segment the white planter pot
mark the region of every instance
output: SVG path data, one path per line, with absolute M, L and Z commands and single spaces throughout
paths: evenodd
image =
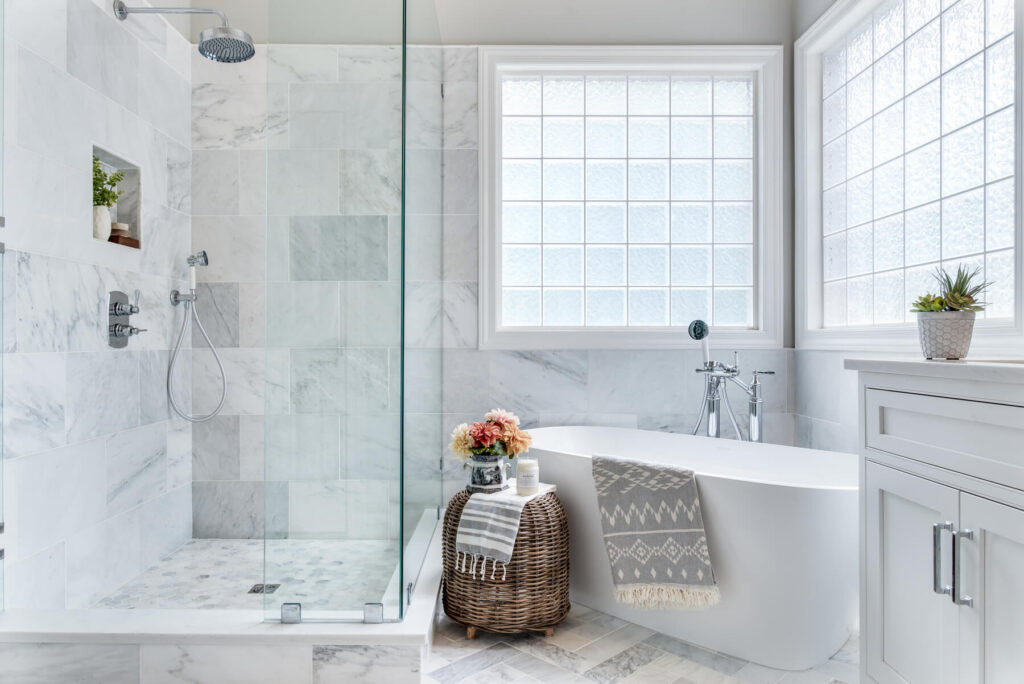
M 93 233 L 95 238 L 105 241 L 109 239 L 112 230 L 110 211 L 109 207 L 103 206 L 93 206 Z
M 971 311 L 941 311 L 939 312 L 921 312 L 917 313 L 920 342 L 923 354 L 926 359 L 961 359 L 967 356 L 971 344 L 976 313 Z

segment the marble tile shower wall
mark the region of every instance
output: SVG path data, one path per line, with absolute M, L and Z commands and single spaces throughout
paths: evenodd
M 4 285 L 4 495 L 7 559 L 6 606 L 47 609 L 87 607 L 188 540 L 191 530 L 191 430 L 185 423 L 171 419 L 163 392 L 169 350 L 181 314 L 166 301 L 169 290 L 182 287 L 190 237 L 189 44 L 158 17 L 139 17 L 122 24 L 113 19 L 106 0 L 6 0 L 4 161 L 6 170 Z M 142 250 L 97 241 L 92 237 L 91 154 L 94 143 L 142 167 L 143 199 Z M 140 312 L 132 322 L 148 330 L 123 350 L 107 346 L 107 292 L 140 290 Z M 189 404 L 188 363 L 177 381 L 184 404 Z
M 223 415 L 195 429 L 193 471 L 194 533 L 195 537 L 301 537 L 396 538 L 398 534 L 401 325 L 401 198 L 402 52 L 398 46 L 271 45 L 258 47 L 256 59 L 241 65 L 221 65 L 196 58 L 193 64 L 192 129 L 193 159 L 193 245 L 208 252 L 211 266 L 201 270 L 200 309 L 233 382 Z M 409 188 L 410 282 L 409 374 L 424 381 L 407 408 L 411 428 L 428 430 L 435 445 L 440 423 L 440 393 L 432 399 L 428 385 L 440 386 L 440 49 L 414 60 L 420 80 L 428 79 L 433 61 L 434 106 L 418 83 L 410 83 L 410 163 L 420 174 Z M 217 401 L 219 382 L 210 355 L 197 350 L 193 376 L 196 410 L 208 411 Z M 429 456 L 436 472 L 437 452 Z
M 477 47 L 445 47 L 443 242 L 444 313 L 442 323 L 444 436 L 458 423 L 476 419 L 494 405 L 518 412 L 528 426 L 579 424 L 605 425 L 688 432 L 698 414 L 704 383 L 693 371 L 700 363 L 699 350 L 675 351 L 484 351 L 477 349 L 478 247 L 479 230 L 478 193 Z M 741 366 L 747 371 L 755 369 L 775 370 L 778 375 L 763 378 L 766 407 L 766 440 L 777 443 L 794 444 L 794 354 L 791 349 L 741 351 Z M 465 485 L 465 475 L 444 444 L 446 497 Z M 746 422 L 745 402 L 738 392 L 731 397 L 743 430 Z M 717 356 L 731 359 L 731 350 L 713 349 Z

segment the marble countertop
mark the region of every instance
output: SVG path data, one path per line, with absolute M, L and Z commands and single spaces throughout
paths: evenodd
M 866 372 L 931 377 L 1001 383 L 1024 384 L 1024 359 L 936 361 L 917 359 L 869 359 L 847 358 L 845 362 L 845 369 Z

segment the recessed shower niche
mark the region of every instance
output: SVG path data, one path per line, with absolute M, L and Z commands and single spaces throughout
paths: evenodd
M 97 239 L 138 249 L 141 245 L 141 167 L 99 147 L 93 146 L 93 235 Z M 110 226 L 106 226 L 108 213 Z

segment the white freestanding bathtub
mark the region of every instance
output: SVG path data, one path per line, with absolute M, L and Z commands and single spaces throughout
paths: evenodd
M 855 455 L 765 444 L 618 428 L 590 427 L 556 427 L 531 430 L 543 481 L 556 484 L 570 524 L 571 598 L 585 605 L 697 645 L 774 668 L 800 670 L 820 664 L 840 649 L 856 627 L 858 615 L 858 475 Z M 711 559 L 721 593 L 721 603 L 707 610 L 636 609 L 615 601 L 610 568 L 603 541 L 589 457 L 596 454 L 680 467 L 696 471 Z

